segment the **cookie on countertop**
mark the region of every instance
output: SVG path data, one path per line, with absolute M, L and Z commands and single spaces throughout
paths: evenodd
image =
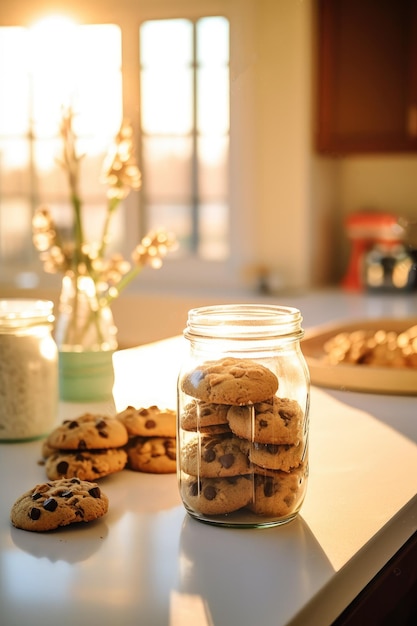
M 113 417 L 109 417 L 105 416 L 86 413 L 74 419 L 67 419 L 59 426 L 53 430 L 47 438 L 45 445 L 58 450 L 76 450 L 99 449 L 116 448 L 124 446 L 128 440 L 128 433 L 125 426 L 118 420 Z
M 286 398 L 280 398 L 275 395 L 272 399 L 249 406 L 230 407 L 227 414 L 227 418 L 231 429 L 237 436 L 256 442 L 265 443 L 297 444 L 302 437 L 303 417 L 303 412 L 297 401 Z
M 128 462 L 128 468 L 133 470 L 148 473 L 161 474 L 176 473 L 176 439 L 173 437 L 151 437 L 147 438 L 141 437 L 133 437 L 127 446 Z
M 55 451 L 46 458 L 45 467 L 48 479 L 53 480 L 76 477 L 82 480 L 93 481 L 103 477 L 123 470 L 127 462 L 127 454 L 124 448 L 107 448 L 109 449 L 93 450 L 67 451 L 63 450 Z
M 10 514 L 10 519 L 13 526 L 25 530 L 39 532 L 52 530 L 78 522 L 89 522 L 97 519 L 106 514 L 108 510 L 109 500 L 96 483 L 81 480 L 76 478 L 52 481 L 37 485 L 19 497 L 13 505 Z
M 147 408 L 136 408 L 129 406 L 123 411 L 116 415 L 116 419 L 127 429 L 129 436 L 156 437 L 176 437 L 176 412 L 171 409 L 160 409 L 158 406 L 154 405 Z
M 184 503 L 194 512 L 206 515 L 217 515 L 231 513 L 249 504 L 252 498 L 253 489 L 252 487 L 253 475 L 240 475 L 220 478 L 202 478 L 198 479 L 194 476 L 183 476 L 181 482 L 181 492 Z
M 208 361 L 198 366 L 183 377 L 181 383 L 182 392 L 192 397 L 210 403 L 236 405 L 252 404 L 266 400 L 274 396 L 278 388 L 278 380 L 275 374 L 266 367 L 254 360 L 228 357 L 217 361 Z
M 255 488 L 253 501 L 248 504 L 248 508 L 253 512 L 259 515 L 266 516 L 285 517 L 296 513 L 301 505 L 305 494 L 308 471 L 304 464 L 289 472 L 276 471 L 276 472 L 267 471 L 266 473 L 255 473 L 254 478 L 254 484 Z
M 300 465 L 305 455 L 305 445 L 301 442 L 295 445 L 287 444 L 263 444 L 255 442 L 247 442 L 247 449 L 251 463 L 267 469 L 280 470 L 287 472 Z
M 202 435 L 201 438 L 196 436 L 184 446 L 181 452 L 181 466 L 185 473 L 195 476 L 206 477 L 220 477 L 240 475 L 246 474 L 250 472 L 250 465 L 247 453 L 242 447 L 242 441 L 233 435 L 229 433 L 225 435 Z

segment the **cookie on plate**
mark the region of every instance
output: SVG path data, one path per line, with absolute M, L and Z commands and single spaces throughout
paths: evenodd
M 255 487 L 253 500 L 248 504 L 248 508 L 253 512 L 259 515 L 268 516 L 285 517 L 296 513 L 301 505 L 305 494 L 307 474 L 306 466 L 301 465 L 290 472 L 275 471 L 275 473 L 269 472 L 254 475 L 254 483 Z
M 229 433 L 225 435 L 203 435 L 201 438 L 197 436 L 183 447 L 181 452 L 182 468 L 186 473 L 194 476 L 207 477 L 220 477 L 240 475 L 249 473 L 249 462 L 247 453 L 242 447 L 242 442 L 236 437 Z
M 181 481 L 181 492 L 184 503 L 194 512 L 206 515 L 219 515 L 234 512 L 250 503 L 252 496 L 252 475 L 241 475 L 236 476 L 217 478 L 202 478 L 198 479 L 193 476 L 184 476 Z
M 141 437 L 136 437 L 131 439 L 127 447 L 128 461 L 128 467 L 133 470 L 147 473 L 164 474 L 176 472 L 176 439 L 173 437 L 151 437 L 147 438 Z
M 253 360 L 228 357 L 217 361 L 208 361 L 198 366 L 183 377 L 181 383 L 182 392 L 192 397 L 209 403 L 239 405 L 251 404 L 263 401 L 274 396 L 278 388 L 278 380 L 275 374 L 265 366 Z
M 154 405 L 147 408 L 136 408 L 129 406 L 123 411 L 117 414 L 116 418 L 127 430 L 129 436 L 156 437 L 176 437 L 176 412 L 171 409 L 161 409 Z
M 39 532 L 52 530 L 78 522 L 88 522 L 98 519 L 107 513 L 109 504 L 108 497 L 104 494 L 96 483 L 81 480 L 77 478 L 61 479 L 37 485 L 19 497 L 12 507 L 10 517 L 13 526 L 25 530 Z
M 63 450 L 55 451 L 46 458 L 45 467 L 48 479 L 53 480 L 76 477 L 82 480 L 93 481 L 116 472 L 123 470 L 126 465 L 127 459 L 127 452 L 122 448 L 108 448 L 110 449 L 70 451 Z
M 272 399 L 249 406 L 230 407 L 227 414 L 227 418 L 231 429 L 237 436 L 261 443 L 296 444 L 302 439 L 303 413 L 297 401 L 286 398 L 280 398 L 275 395 Z
M 86 413 L 74 419 L 65 420 L 61 425 L 54 429 L 46 439 L 46 447 L 53 448 L 59 450 L 76 450 L 99 449 L 115 448 L 124 446 L 128 440 L 128 434 L 124 425 L 118 420 L 113 417 L 108 417 Z

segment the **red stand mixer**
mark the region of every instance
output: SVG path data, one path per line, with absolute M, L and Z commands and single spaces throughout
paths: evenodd
M 382 244 L 389 245 L 400 244 L 403 242 L 405 234 L 404 229 L 399 222 L 398 216 L 384 212 L 369 210 L 364 210 L 353 213 L 346 218 L 345 223 L 347 235 L 351 243 L 352 248 L 347 270 L 341 284 L 345 289 L 359 291 L 365 288 L 363 273 L 364 260 L 366 255 L 375 245 Z

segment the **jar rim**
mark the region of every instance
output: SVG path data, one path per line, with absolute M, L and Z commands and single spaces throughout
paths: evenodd
M 8 328 L 23 324 L 32 325 L 39 323 L 52 323 L 54 320 L 53 309 L 54 305 L 51 300 L 33 299 L 9 298 L 11 299 L 0 299 L 0 326 Z
M 271 337 L 277 336 L 281 337 L 291 335 L 300 336 L 304 334 L 301 327 L 302 317 L 301 312 L 297 308 L 290 306 L 255 304 L 228 304 L 224 305 L 215 305 L 189 309 L 187 324 L 184 333 L 185 338 L 204 337 L 220 337 L 233 339 Z

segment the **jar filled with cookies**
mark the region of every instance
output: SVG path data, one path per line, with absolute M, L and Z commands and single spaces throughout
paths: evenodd
M 193 517 L 202 521 L 225 526 L 258 527 L 279 525 L 291 521 L 298 514 L 305 496 L 308 476 L 309 372 L 299 344 L 304 334 L 300 310 L 292 307 L 248 304 L 204 307 L 190 310 L 184 335 L 188 342 L 188 352 L 178 378 L 177 445 L 177 469 L 179 490 L 186 511 Z
M 57 418 L 58 404 L 58 350 L 52 335 L 54 318 L 52 302 L 45 300 L 23 299 L 0 300 L 0 441 L 7 442 L 35 439 L 47 435 L 53 427 Z

